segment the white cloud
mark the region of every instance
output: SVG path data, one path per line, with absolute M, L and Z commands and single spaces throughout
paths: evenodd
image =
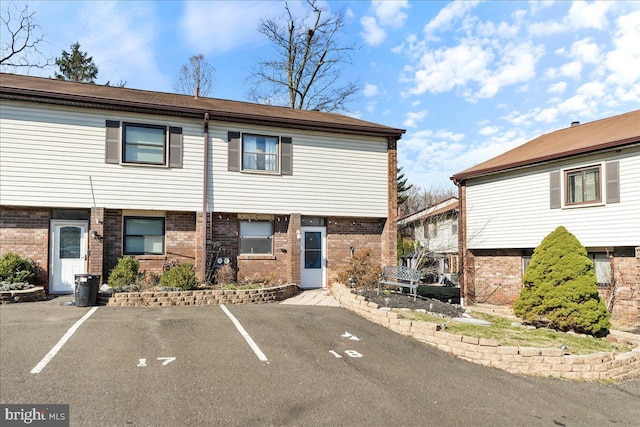
M 614 7 L 615 2 L 603 1 L 595 1 L 591 2 L 583 1 L 574 1 L 568 11 L 561 21 L 549 21 L 532 23 L 528 28 L 529 35 L 536 37 L 547 37 L 562 33 L 584 29 L 606 30 L 608 27 L 608 22 L 607 13 Z M 530 11 L 535 15 L 535 6 L 530 4 Z
M 426 109 L 418 112 L 409 112 L 405 114 L 405 119 L 403 123 L 404 126 L 413 128 L 417 127 L 418 123 L 424 119 L 428 113 Z
M 619 17 L 616 22 L 617 27 L 612 41 L 614 48 L 606 54 L 606 58 L 605 63 L 606 67 L 611 73 L 607 79 L 611 83 L 615 84 L 628 85 L 640 84 L 640 10 L 627 15 Z
M 500 128 L 496 126 L 486 126 L 482 128 L 477 132 L 481 135 L 486 136 L 492 135 L 496 133 L 500 130 Z
M 560 71 L 561 75 L 567 77 L 575 79 L 579 79 L 581 75 L 582 69 L 582 64 L 578 61 L 572 61 L 561 66 Z
M 564 93 L 567 87 L 567 83 L 563 81 L 561 81 L 551 85 L 548 89 L 549 94 L 550 93 L 555 93 L 560 94 Z
M 100 82 L 109 81 L 113 84 L 118 84 L 121 80 L 126 81 L 128 87 L 155 89 L 166 87 L 168 82 L 159 68 L 153 45 L 159 31 L 157 24 L 153 18 L 153 5 L 149 3 L 84 2 L 79 10 L 79 21 L 76 30 L 81 35 L 78 39 L 82 50 L 91 55 L 99 69 L 98 77 Z
M 366 97 L 372 97 L 378 94 L 379 92 L 378 86 L 371 84 L 366 83 L 364 86 L 363 91 L 363 95 Z
M 476 7 L 480 2 L 466 1 L 456 1 L 450 3 L 442 9 L 439 12 L 436 16 L 428 22 L 424 28 L 424 32 L 428 35 L 430 35 L 437 31 L 447 30 L 453 22 L 463 17 L 470 10 Z
M 377 0 L 372 2 L 373 7 L 378 21 L 381 26 L 389 26 L 393 28 L 401 28 L 407 18 L 407 14 L 401 11 L 410 7 L 407 0 L 395 1 L 387 1 Z
M 275 10 L 281 10 L 281 4 L 267 1 L 244 1 L 242 2 L 183 2 L 184 10 L 180 20 L 179 25 L 186 43 L 190 45 L 194 51 L 205 54 L 213 52 L 228 52 L 241 47 L 252 46 L 263 43 L 264 37 L 257 32 L 255 24 L 265 17 L 272 16 Z
M 599 46 L 594 42 L 592 37 L 587 37 L 587 38 L 574 42 L 571 48 L 570 56 L 579 60 L 584 63 L 590 63 L 594 64 L 599 63 L 601 59 L 601 55 Z
M 386 34 L 385 30 L 380 27 L 377 22 L 375 17 L 368 16 L 364 16 L 359 20 L 364 30 L 360 34 L 368 45 L 376 46 L 381 44 L 386 38 Z
M 607 17 L 607 11 L 611 8 L 612 2 L 604 1 L 595 1 L 591 2 L 583 1 L 574 1 L 570 9 L 567 17 L 567 21 L 573 29 L 590 28 L 600 30 L 606 30 L 608 22 Z
M 402 10 L 410 7 L 407 0 L 397 1 L 385 1 L 377 0 L 372 2 L 372 10 L 375 16 L 364 15 L 360 20 L 363 30 L 360 34 L 368 45 L 377 46 L 381 44 L 387 37 L 387 33 L 384 27 L 390 27 L 395 29 L 402 28 L 408 16 Z M 402 49 L 401 47 L 396 47 L 395 50 Z

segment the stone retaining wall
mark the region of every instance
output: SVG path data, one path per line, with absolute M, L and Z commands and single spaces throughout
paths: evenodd
M 111 295 L 99 293 L 98 301 L 99 305 L 126 307 L 173 306 L 200 305 L 265 303 L 281 301 L 297 294 L 300 290 L 297 285 L 285 285 L 270 288 L 239 290 L 202 290 L 171 292 L 124 292 Z
M 0 304 L 41 301 L 47 299 L 44 287 L 38 286 L 33 288 L 24 290 L 0 291 Z
M 479 364 L 504 370 L 509 372 L 540 376 L 549 376 L 570 379 L 590 380 L 609 379 L 623 379 L 640 376 L 640 348 L 637 344 L 632 351 L 623 353 L 608 352 L 583 355 L 565 355 L 563 350 L 554 348 L 510 347 L 502 346 L 498 340 L 469 337 L 453 334 L 440 330 L 437 324 L 421 321 L 413 321 L 402 319 L 399 313 L 379 308 L 377 304 L 366 301 L 364 296 L 353 294 L 347 286 L 335 283 L 330 290 L 342 306 L 376 323 L 402 334 L 406 335 L 463 359 Z

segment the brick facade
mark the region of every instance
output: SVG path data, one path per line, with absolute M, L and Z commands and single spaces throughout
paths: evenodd
M 0 207 L 0 255 L 10 252 L 16 253 L 21 256 L 30 258 L 35 262 L 38 268 L 37 278 L 39 283 L 47 288 L 49 279 L 48 268 L 49 227 L 51 216 L 51 209 L 23 207 Z
M 522 288 L 523 264 L 523 250 L 467 250 L 464 263 L 465 267 L 465 278 L 464 285 L 467 304 L 484 303 L 503 305 L 512 305 L 517 298 Z M 627 325 L 640 325 L 640 259 L 635 257 L 631 248 L 616 248 L 611 258 L 611 263 L 614 279 L 610 287 L 598 287 L 599 294 L 612 311 L 612 321 Z M 615 298 L 611 300 L 612 291 L 615 291 Z
M 277 283 L 300 283 L 301 265 L 300 242 L 296 236 L 301 227 L 302 215 L 295 213 L 288 215 L 274 215 L 273 255 L 239 255 L 239 214 L 211 213 L 207 217 L 208 267 L 210 271 L 216 254 L 212 252 L 214 242 L 225 248 L 216 255 L 229 258 L 239 280 L 250 279 L 269 279 Z M 381 265 L 395 264 L 395 246 L 385 242 L 391 238 L 395 240 L 395 234 L 389 231 L 389 221 L 384 218 L 325 217 L 327 264 L 327 286 L 334 281 L 340 268 L 347 262 L 353 252 L 369 250 L 375 259 L 381 260 Z M 3 208 L 0 212 L 0 253 L 12 251 L 35 260 L 41 268 L 40 283 L 46 286 L 48 281 L 49 247 L 49 233 L 52 208 Z M 198 271 L 204 261 L 201 254 L 202 228 L 201 214 L 193 212 L 170 212 L 165 213 L 165 255 L 135 255 L 140 263 L 140 269 L 148 274 L 161 275 L 167 263 L 193 263 Z M 92 208 L 88 221 L 88 244 L 87 273 L 101 276 L 101 282 L 105 284 L 111 271 L 123 255 L 123 209 Z
M 284 283 L 300 283 L 301 258 L 299 241 L 296 236 L 301 226 L 301 215 L 296 213 L 287 216 L 274 214 L 274 229 L 273 246 L 274 250 L 272 255 L 238 255 L 239 251 L 238 241 L 239 229 L 238 214 L 212 213 L 209 220 L 209 246 L 216 242 L 225 249 L 219 254 L 230 258 L 232 267 L 237 271 L 238 281 L 250 278 L 267 278 Z M 386 223 L 386 219 L 339 217 L 325 217 L 327 256 L 327 282 L 331 283 L 335 278 L 340 267 L 344 265 L 351 255 L 351 247 L 354 251 L 370 250 L 375 259 L 382 259 L 383 248 L 382 241 Z

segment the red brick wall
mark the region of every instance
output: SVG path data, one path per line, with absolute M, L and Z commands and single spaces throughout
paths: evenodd
M 24 207 L 0 207 L 0 255 L 9 252 L 14 252 L 21 256 L 32 259 L 38 267 L 38 280 L 41 285 L 48 286 L 48 263 L 49 231 L 51 214 L 49 209 Z
M 140 270 L 150 274 L 161 275 L 166 262 L 176 261 L 180 263 L 191 263 L 198 267 L 196 263 L 198 250 L 197 243 L 197 232 L 199 228 L 196 223 L 196 212 L 167 212 L 165 219 L 166 234 L 165 239 L 165 255 L 139 255 L 133 256 L 140 261 Z M 117 263 L 118 259 L 123 256 L 122 237 L 122 210 L 104 210 L 104 231 L 103 250 L 104 264 L 103 268 L 104 276 L 104 281 L 107 281 L 109 273 Z
M 469 250 L 467 254 L 467 258 L 465 262 L 465 273 L 466 299 L 469 304 L 478 303 L 486 303 L 504 305 L 510 305 L 516 300 L 522 288 L 522 252 L 518 250 L 495 250 L 487 251 Z
M 640 261 L 630 249 L 621 253 L 615 253 L 611 259 L 612 271 L 614 276 L 614 280 L 612 286 L 608 288 L 599 288 L 599 292 L 604 301 L 607 303 L 612 312 L 612 320 L 621 324 L 629 325 L 640 326 Z M 611 301 L 612 290 L 615 296 Z
M 327 281 L 329 286 L 335 280 L 339 269 L 347 263 L 351 256 L 351 247 L 357 252 L 364 250 L 370 250 L 374 259 L 378 259 L 382 262 L 387 262 L 387 257 L 382 256 L 384 248 L 383 243 L 385 224 L 385 219 L 366 218 L 328 217 L 327 222 Z M 395 265 L 397 261 L 394 257 L 391 265 Z
M 512 305 L 517 298 L 522 288 L 522 252 L 518 250 L 472 250 L 467 252 L 465 267 L 467 300 L 468 304 L 485 303 L 501 305 Z M 640 260 L 631 252 L 631 248 L 619 248 L 611 260 L 615 280 L 612 287 L 602 287 L 598 289 L 600 296 L 612 311 L 612 320 L 621 324 L 639 326 L 640 322 Z M 615 290 L 615 298 L 612 303 L 610 299 L 612 290 Z
M 300 229 L 300 215 L 280 216 L 276 215 L 274 223 L 274 254 L 265 256 L 255 255 L 238 255 L 238 244 L 239 222 L 236 214 L 215 213 L 209 216 L 209 243 L 218 242 L 226 248 L 221 255 L 230 257 L 232 266 L 237 270 L 238 280 L 255 277 L 272 277 L 276 282 L 280 280 L 284 283 L 300 283 L 300 245 L 295 232 Z M 327 217 L 325 223 L 327 231 L 327 279 L 329 284 L 334 280 L 338 270 L 351 256 L 350 247 L 356 251 L 369 248 L 376 259 L 382 259 L 382 237 L 386 219 L 332 217 Z

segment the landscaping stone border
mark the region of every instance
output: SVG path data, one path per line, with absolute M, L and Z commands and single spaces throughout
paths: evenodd
M 147 292 L 126 292 L 111 294 L 100 293 L 98 297 L 98 305 L 122 307 L 147 307 L 201 305 L 236 304 L 252 304 L 276 302 L 292 297 L 300 292 L 300 288 L 296 285 L 283 285 L 269 288 L 238 290 L 201 290 L 169 292 L 165 291 Z
M 29 289 L 23 290 L 0 291 L 0 304 L 5 304 L 27 302 L 32 302 L 46 300 L 47 298 L 46 293 L 43 286 L 37 286 Z
M 343 307 L 373 322 L 381 325 L 463 359 L 475 363 L 504 370 L 508 372 L 537 376 L 548 376 L 576 380 L 604 380 L 609 379 L 618 380 L 636 377 L 640 377 L 640 349 L 639 342 L 634 342 L 634 347 L 632 351 L 622 353 L 604 352 L 585 355 L 566 355 L 562 349 L 554 348 L 514 347 L 502 346 L 498 340 L 470 337 L 453 334 L 440 330 L 438 324 L 422 321 L 412 321 L 401 318 L 400 314 L 384 308 L 380 309 L 377 304 L 366 301 L 363 296 L 354 294 L 344 284 L 334 283 L 331 289 L 333 295 Z

